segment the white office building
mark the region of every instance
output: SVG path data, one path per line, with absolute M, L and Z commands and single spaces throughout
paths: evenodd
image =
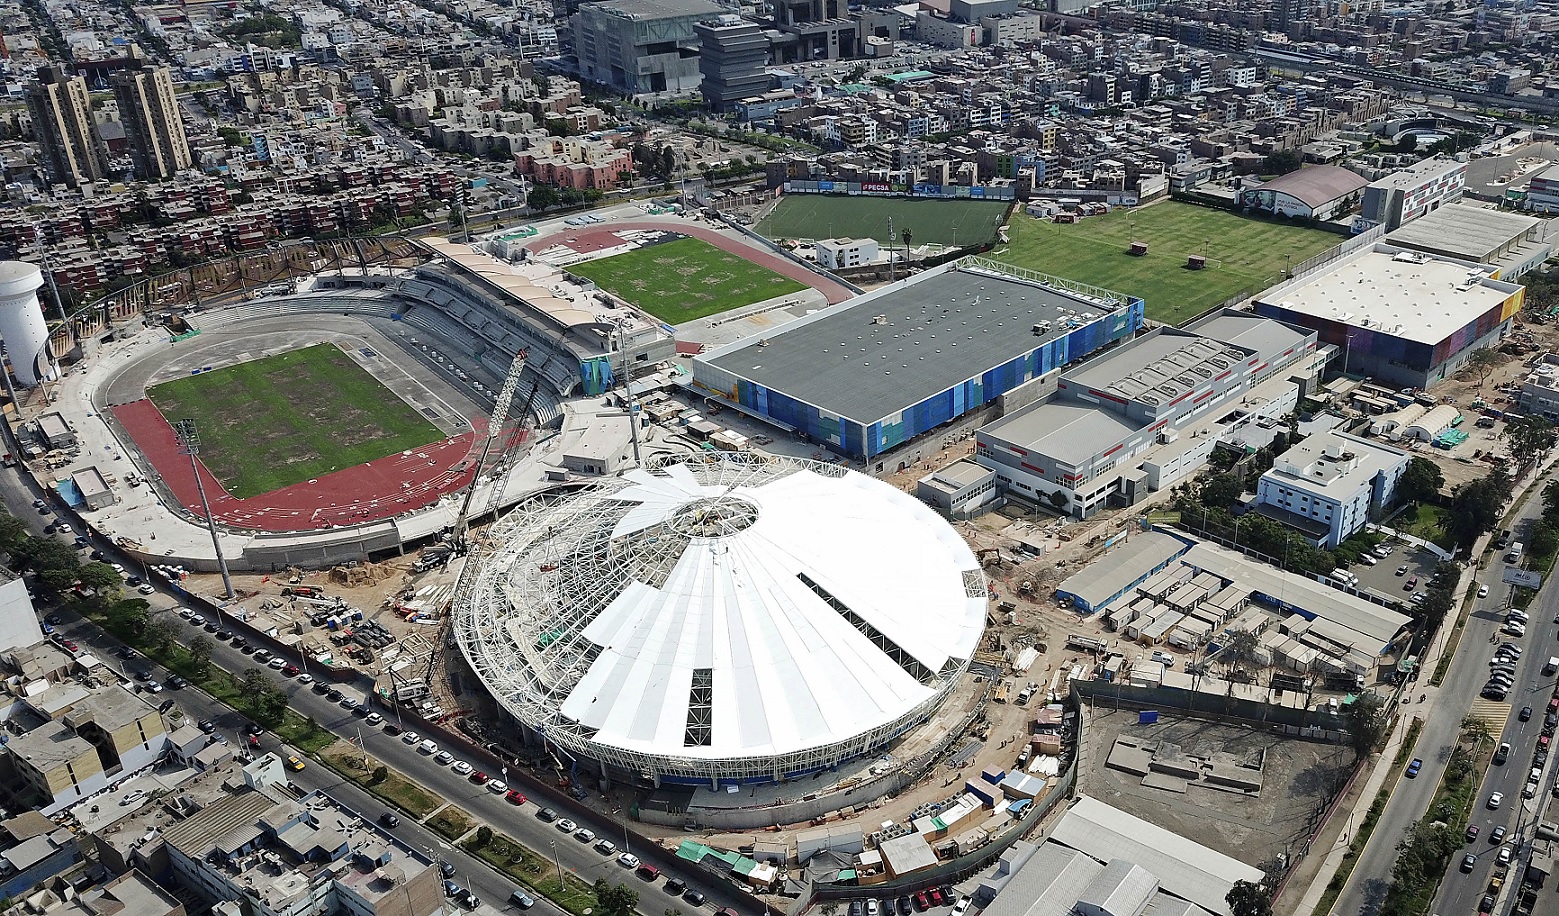
M 1319 547 L 1332 548 L 1359 530 L 1392 501 L 1398 481 L 1406 468 L 1410 457 L 1403 451 L 1344 433 L 1332 431 L 1313 435 L 1278 457 L 1273 468 L 1260 477 L 1254 510 L 1300 531 Z

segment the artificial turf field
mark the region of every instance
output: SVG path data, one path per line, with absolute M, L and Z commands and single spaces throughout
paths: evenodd
M 888 219 L 892 217 L 894 244 L 902 244 L 902 230 L 911 230 L 911 243 L 974 246 L 993 240 L 1011 202 L 970 200 L 793 194 L 785 196 L 757 226 L 755 231 L 771 240 L 786 239 L 813 240 L 831 238 L 872 238 L 884 244 L 888 241 Z
M 1283 279 L 1286 254 L 1294 265 L 1344 241 L 1344 237 L 1326 231 L 1246 218 L 1233 213 L 1175 201 L 1163 201 L 1142 208 L 1119 208 L 1104 216 L 1089 217 L 1076 224 L 1057 224 L 1017 214 L 1011 219 L 1010 245 L 998 245 L 990 257 L 1022 267 L 1102 287 L 1145 300 L 1147 318 L 1177 325 L 1245 290 L 1253 294 Z M 1208 257 L 1208 267 L 1197 272 L 1184 267 L 1191 253 Z M 1144 257 L 1127 254 L 1130 241 L 1147 241 L 1150 250 Z
M 805 285 L 693 237 L 669 241 L 626 253 L 570 265 L 568 271 L 593 280 L 598 286 L 673 325 L 803 290 Z
M 320 344 L 162 383 L 148 389 L 148 397 L 169 422 L 194 418 L 201 441 L 200 460 L 234 498 L 248 498 L 442 439 L 441 431 L 383 385 L 334 344 Z

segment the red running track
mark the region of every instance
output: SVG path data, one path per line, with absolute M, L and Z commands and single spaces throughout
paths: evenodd
M 678 233 L 698 238 L 732 254 L 769 269 L 821 292 L 832 305 L 854 297 L 854 293 L 844 286 L 792 261 L 767 252 L 717 231 L 703 227 L 663 222 L 631 221 L 616 221 L 595 226 L 574 228 L 539 237 L 526 246 L 533 251 L 540 251 L 551 245 L 563 245 L 581 253 L 588 253 L 625 244 L 624 240 L 614 237 L 616 233 L 627 230 L 647 230 Z
M 476 459 L 472 453 L 478 433 L 472 432 L 246 499 L 232 497 L 202 462 L 198 468 L 215 520 L 234 527 L 277 532 L 298 531 L 365 523 L 390 517 L 429 505 L 445 494 L 460 489 L 470 481 Z M 151 400 L 143 399 L 111 408 L 176 498 L 196 516 L 203 517 L 195 476 L 187 456 L 181 454 L 172 427 Z M 485 431 L 485 419 L 474 421 L 478 431 Z

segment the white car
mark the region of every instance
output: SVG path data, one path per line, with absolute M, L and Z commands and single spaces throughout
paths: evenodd
M 73 529 L 69 524 L 61 523 L 57 525 L 56 529 L 59 533 L 67 535 L 73 534 Z
M 1487 597 L 1490 588 L 1486 585 L 1480 585 L 1477 594 L 1477 598 L 1482 598 Z
M 562 832 L 571 833 L 578 829 L 578 825 L 570 819 L 565 818 L 561 818 L 554 823 L 555 828 Z
M 426 755 L 434 755 L 438 753 L 438 746 L 433 740 L 424 740 L 418 747 L 419 752 Z
M 469 775 L 474 769 L 472 765 L 465 761 L 456 761 L 451 767 L 452 771 L 462 776 Z
M 507 793 L 509 788 L 504 780 L 496 779 L 490 779 L 485 785 L 490 792 L 496 795 L 501 795 Z
M 618 856 L 617 860 L 619 864 L 627 868 L 632 869 L 637 868 L 640 863 L 639 857 L 626 852 Z
M 416 745 L 421 740 L 419 734 L 409 730 L 402 733 L 401 740 L 408 745 Z
M 596 851 L 605 855 L 610 855 L 615 852 L 616 848 L 614 842 L 609 839 L 601 839 L 594 844 Z
M 581 828 L 575 832 L 574 837 L 582 843 L 589 843 L 595 839 L 595 835 L 593 831 L 587 828 Z

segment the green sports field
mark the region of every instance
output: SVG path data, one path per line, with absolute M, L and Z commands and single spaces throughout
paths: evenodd
M 1145 300 L 1148 319 L 1177 325 L 1242 291 L 1257 292 L 1283 279 L 1286 256 L 1295 265 L 1346 240 L 1343 236 L 1325 231 L 1245 218 L 1234 213 L 1173 201 L 1166 201 L 1139 208 L 1117 210 L 1073 224 L 1056 224 L 1015 213 L 1011 224 L 1010 245 L 998 245 L 990 257 L 1030 269 L 1110 289 Z M 1195 272 L 1184 267 L 1190 254 L 1202 254 L 1209 260 L 1206 268 Z M 1148 242 L 1149 254 L 1135 257 L 1127 253 L 1132 240 Z
M 235 498 L 251 497 L 442 439 L 441 432 L 333 344 L 320 344 L 159 384 L 147 390 L 148 396 L 169 422 L 194 418 L 201 441 L 200 460 Z
M 602 288 L 672 325 L 804 290 L 807 286 L 695 238 L 682 238 L 618 255 L 569 265 L 569 272 L 591 279 Z
M 895 244 L 902 244 L 902 230 L 911 229 L 911 243 L 974 246 L 993 240 L 1010 204 L 1005 202 L 969 200 L 792 194 L 784 197 L 756 228 L 757 233 L 772 240 L 785 239 L 812 240 L 831 238 L 872 238 L 882 243 L 888 242 L 888 218 L 892 219 Z

